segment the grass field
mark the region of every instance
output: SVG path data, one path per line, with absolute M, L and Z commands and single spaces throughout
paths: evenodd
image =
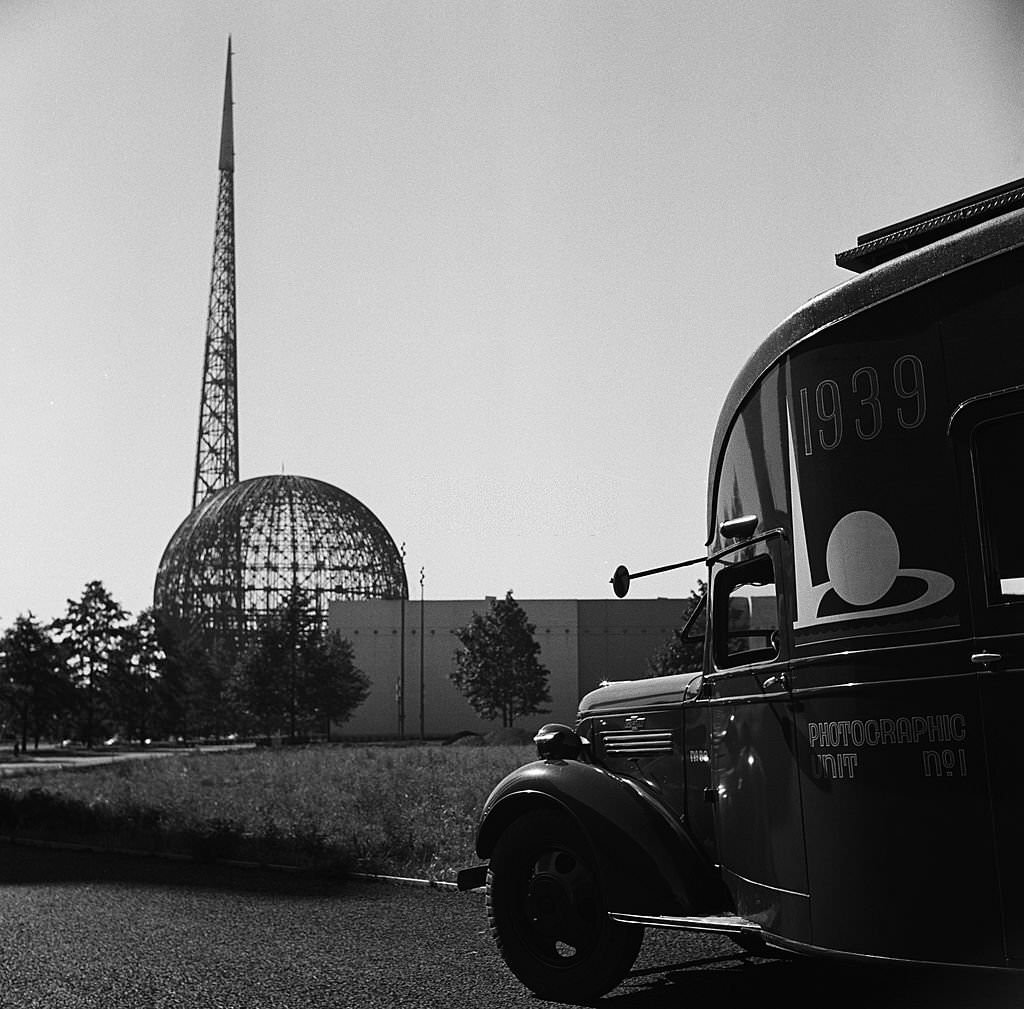
M 323 746 L 209 754 L 185 754 L 142 761 L 127 761 L 94 769 L 9 779 L 0 783 L 0 835 L 185 854 L 201 858 L 229 858 L 294 865 L 336 872 L 371 872 L 451 881 L 457 869 L 474 862 L 473 841 L 480 810 L 489 791 L 506 773 L 536 757 L 533 746 L 470 746 L 352 747 Z

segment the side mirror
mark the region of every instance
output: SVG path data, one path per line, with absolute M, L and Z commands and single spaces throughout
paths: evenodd
M 722 522 L 719 527 L 719 532 L 724 539 L 745 539 L 751 537 L 758 526 L 759 518 L 755 515 L 747 515 Z
M 628 594 L 630 583 L 630 574 L 628 570 L 623 564 L 616 568 L 611 581 L 615 595 L 619 598 L 623 598 Z

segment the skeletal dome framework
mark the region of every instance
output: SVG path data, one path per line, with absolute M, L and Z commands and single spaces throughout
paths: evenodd
M 219 155 L 219 184 L 193 494 L 193 509 L 171 538 L 161 559 L 154 588 L 154 609 L 164 617 L 181 620 L 229 653 L 246 645 L 265 616 L 281 608 L 294 585 L 306 592 L 321 628 L 325 628 L 330 599 L 400 599 L 408 596 L 403 560 L 388 532 L 372 512 L 352 496 L 330 484 L 299 476 L 266 476 L 239 482 L 238 435 L 232 105 L 231 42 L 229 37 Z
M 242 642 L 258 627 L 262 617 L 280 608 L 294 584 L 307 592 L 323 626 L 329 599 L 407 598 L 407 585 L 402 558 L 386 528 L 366 506 L 339 488 L 315 479 L 291 475 L 255 477 L 209 495 L 181 524 L 166 547 L 158 570 L 154 595 L 155 607 L 162 613 L 216 634 L 219 639 Z

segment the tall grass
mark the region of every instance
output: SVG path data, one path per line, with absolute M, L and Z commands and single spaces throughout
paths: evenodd
M 529 746 L 463 747 L 417 746 L 413 747 L 323 747 L 186 755 L 119 763 L 95 769 L 8 780 L 0 784 L 0 833 L 184 853 L 200 857 L 240 858 L 340 871 L 360 871 L 452 880 L 457 869 L 474 861 L 473 841 L 480 812 L 489 790 L 508 772 L 535 757 Z

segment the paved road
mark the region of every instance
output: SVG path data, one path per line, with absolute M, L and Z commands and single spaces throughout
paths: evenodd
M 362 882 L 329 883 L 288 874 L 0 845 L 0 1007 L 62 1009 L 185 1007 L 199 1009 L 320 1009 L 324 1007 L 484 1007 L 488 1009 L 543 1009 L 553 1004 L 534 999 L 509 976 L 485 934 L 481 895 Z M 744 962 L 731 942 L 678 934 L 648 933 L 636 971 L 600 1004 L 627 1009 L 686 1006 L 901 1007 L 1018 1007 L 1024 1005 L 1024 981 L 1008 975 L 855 967 L 819 962 Z

